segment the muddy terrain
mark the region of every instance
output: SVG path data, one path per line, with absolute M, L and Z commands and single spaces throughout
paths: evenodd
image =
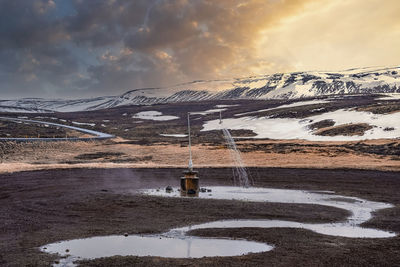
M 1 174 L 0 199 L 0 222 L 3 226 L 0 235 L 0 265 L 9 266 L 48 266 L 56 261 L 58 257 L 39 252 L 38 247 L 56 241 L 101 235 L 120 234 L 160 233 L 171 228 L 222 219 L 246 218 L 251 219 L 279 219 L 303 222 L 331 222 L 344 220 L 348 212 L 339 209 L 316 205 L 285 204 L 273 203 L 255 203 L 223 200 L 211 201 L 190 198 L 178 199 L 169 199 L 139 195 L 136 189 L 162 187 L 169 185 L 177 185 L 183 169 L 68 169 Z M 376 239 L 355 239 L 327 236 L 300 229 L 264 229 L 248 228 L 221 230 L 215 231 L 211 229 L 198 230 L 192 234 L 201 236 L 243 238 L 272 244 L 277 247 L 269 252 L 236 257 L 216 257 L 200 259 L 168 259 L 153 257 L 114 257 L 82 262 L 81 266 L 164 266 L 168 265 L 223 266 L 264 265 L 283 266 L 395 266 L 400 260 L 400 238 Z M 250 168 L 249 173 L 255 180 L 255 186 L 315 190 L 333 190 L 339 194 L 395 204 L 394 208 L 378 211 L 374 218 L 364 225 L 400 233 L 400 195 L 397 190 L 400 186 L 400 172 L 388 172 L 353 170 L 288 169 L 274 168 Z M 230 185 L 232 172 L 230 168 L 206 168 L 200 170 L 201 185 Z
M 238 118 L 250 112 L 251 116 L 290 119 L 299 119 L 341 109 L 367 111 L 373 114 L 388 114 L 400 111 L 400 100 L 379 100 L 377 96 L 352 96 L 318 100 L 304 106 L 293 106 L 293 101 L 274 100 L 202 101 L 194 105 L 190 103 L 163 104 L 147 106 L 129 106 L 103 110 L 71 113 L 23 114 L 30 119 L 49 121 L 70 125 L 80 123 L 85 128 L 117 135 L 113 140 L 82 142 L 0 142 L 0 266 L 49 266 L 59 260 L 56 256 L 40 252 L 37 247 L 58 241 L 94 236 L 109 235 L 162 233 L 171 228 L 225 219 L 272 219 L 303 222 L 325 223 L 343 221 L 349 215 L 347 211 L 336 208 L 317 205 L 243 202 L 238 201 L 185 198 L 159 198 L 139 194 L 138 189 L 178 186 L 182 170 L 187 166 L 188 150 L 186 112 L 199 113 L 191 115 L 194 165 L 200 172 L 201 186 L 232 185 L 232 169 L 234 163 L 220 130 L 201 131 L 205 122 L 219 119 L 219 113 L 200 114 L 224 104 L 230 107 L 222 111 L 224 118 Z M 395 204 L 394 208 L 379 211 L 364 226 L 400 233 L 400 138 L 353 141 L 321 141 L 266 139 L 251 139 L 256 133 L 247 129 L 231 130 L 255 186 L 309 190 L 332 190 L 341 195 L 359 197 L 369 200 Z M 381 239 L 359 239 L 328 236 L 301 229 L 265 229 L 248 228 L 219 230 L 211 229 L 197 230 L 190 234 L 199 236 L 241 238 L 267 243 L 276 246 L 272 251 L 236 257 L 214 257 L 199 259 L 170 259 L 154 257 L 114 257 L 80 262 L 81 266 L 319 266 L 394 266 L 400 262 L 400 237 Z M 70 134 L 61 129 L 32 125 L 11 123 L 0 121 L 0 135 L 7 137 L 49 137 Z M 368 124 L 350 124 L 338 126 L 331 119 L 310 122 L 308 127 L 324 136 L 361 136 L 372 127 Z M 178 118 L 166 121 L 142 119 L 135 114 L 148 111 Z M 380 127 L 383 132 L 394 132 L 395 128 L 384 128 Z M 12 118 L 22 114 L 6 114 Z

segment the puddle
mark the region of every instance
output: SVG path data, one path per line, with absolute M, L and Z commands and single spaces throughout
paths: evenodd
M 395 236 L 395 233 L 358 226 L 372 218 L 372 213 L 378 210 L 393 207 L 393 205 L 385 203 L 369 201 L 360 198 L 337 195 L 330 191 L 311 191 L 263 188 L 214 187 L 208 187 L 212 192 L 200 193 L 198 198 L 213 199 L 225 199 L 258 202 L 290 203 L 323 205 L 347 210 L 352 214 L 343 222 L 319 224 L 272 220 L 239 220 L 219 221 L 196 225 L 192 225 L 190 229 L 219 228 L 238 228 L 245 227 L 268 228 L 298 228 L 307 229 L 321 234 L 354 238 L 386 238 Z M 167 193 L 163 190 L 156 190 L 152 189 L 143 191 L 146 194 L 155 196 L 174 197 L 179 197 L 180 193 L 176 187 L 171 193 Z M 189 231 L 186 227 L 174 230 L 185 231 Z
M 134 235 L 130 236 L 111 236 L 97 237 L 60 242 L 47 245 L 45 251 L 42 246 L 42 251 L 57 253 L 61 255 L 72 255 L 76 259 L 80 258 L 91 259 L 118 255 L 123 256 L 133 255 L 138 256 L 154 256 L 170 258 L 195 258 L 221 256 L 236 256 L 245 254 L 262 252 L 271 250 L 273 247 L 263 243 L 240 240 L 191 237 L 181 238 L 158 235 L 147 236 L 145 235 L 141 236 Z
M 321 234 L 328 235 L 345 237 L 352 238 L 386 238 L 395 236 L 394 233 L 379 230 L 375 229 L 365 228 L 350 225 L 346 223 L 318 224 L 308 224 L 290 221 L 270 220 L 227 220 L 225 221 L 218 221 L 197 225 L 191 226 L 191 230 L 214 228 L 277 228 L 296 228 L 307 229 Z M 177 228 L 176 231 L 188 231 L 188 228 Z
M 116 256 L 150 256 L 170 258 L 196 258 L 222 256 L 238 256 L 253 253 L 267 252 L 273 249 L 273 246 L 263 243 L 244 240 L 235 240 L 219 238 L 205 238 L 185 236 L 182 231 L 172 231 L 159 235 L 154 235 L 110 236 L 106 236 L 72 240 L 59 242 L 40 247 L 43 252 L 59 254 L 61 258 L 58 264 L 52 266 L 77 266 L 74 262 L 78 260 L 87 259 Z
M 199 198 L 212 199 L 223 199 L 244 201 L 311 204 L 324 205 L 348 210 L 351 214 L 344 222 L 314 224 L 289 221 L 273 220 L 222 220 L 172 229 L 165 233 L 157 235 L 108 236 L 63 241 L 43 246 L 39 250 L 49 253 L 58 253 L 62 258 L 57 266 L 75 266 L 73 262 L 80 259 L 91 259 L 118 255 L 125 256 L 154 256 L 172 258 L 195 258 L 221 256 L 237 256 L 250 253 L 266 252 L 272 250 L 273 246 L 268 244 L 244 240 L 235 240 L 219 238 L 205 238 L 191 236 L 187 233 L 192 230 L 214 228 L 243 228 L 247 227 L 258 228 L 298 228 L 310 230 L 320 234 L 353 238 L 387 238 L 396 236 L 396 233 L 375 229 L 362 227 L 359 225 L 372 218 L 372 213 L 378 210 L 393 207 L 391 204 L 369 201 L 360 198 L 337 195 L 330 191 L 312 191 L 277 189 L 261 188 L 214 187 L 207 187 L 211 192 L 199 192 Z M 163 190 L 156 189 L 142 190 L 143 194 L 162 197 L 181 197 L 178 188 L 173 188 L 173 192 L 167 193 Z

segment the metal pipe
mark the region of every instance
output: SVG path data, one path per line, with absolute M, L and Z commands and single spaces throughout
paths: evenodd
M 189 166 L 188 166 L 190 171 L 194 170 L 193 169 L 192 155 L 191 144 L 191 140 L 190 123 L 190 113 L 189 111 L 187 116 L 188 122 L 188 130 L 189 146 Z

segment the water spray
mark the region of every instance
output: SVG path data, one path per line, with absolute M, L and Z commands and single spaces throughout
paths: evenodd
M 233 138 L 227 128 L 223 127 L 222 126 L 222 131 L 224 135 L 225 140 L 228 146 L 229 151 L 233 160 L 234 160 L 235 166 L 233 169 L 233 180 L 235 185 L 237 186 L 246 187 L 246 188 L 250 186 L 251 182 L 247 173 L 246 168 L 245 168 L 242 160 L 240 151 L 238 150 L 235 142 Z M 222 111 L 220 111 L 220 119 L 219 124 L 222 124 Z

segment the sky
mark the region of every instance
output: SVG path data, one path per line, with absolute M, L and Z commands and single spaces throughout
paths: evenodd
M 400 0 L 175 0 L 0 0 L 0 99 L 28 97 L 61 98 L 78 98 L 121 94 L 131 89 L 166 86 L 197 80 L 222 79 L 284 72 L 318 70 L 323 71 L 334 71 L 360 67 L 383 66 L 396 66 L 400 64 Z

